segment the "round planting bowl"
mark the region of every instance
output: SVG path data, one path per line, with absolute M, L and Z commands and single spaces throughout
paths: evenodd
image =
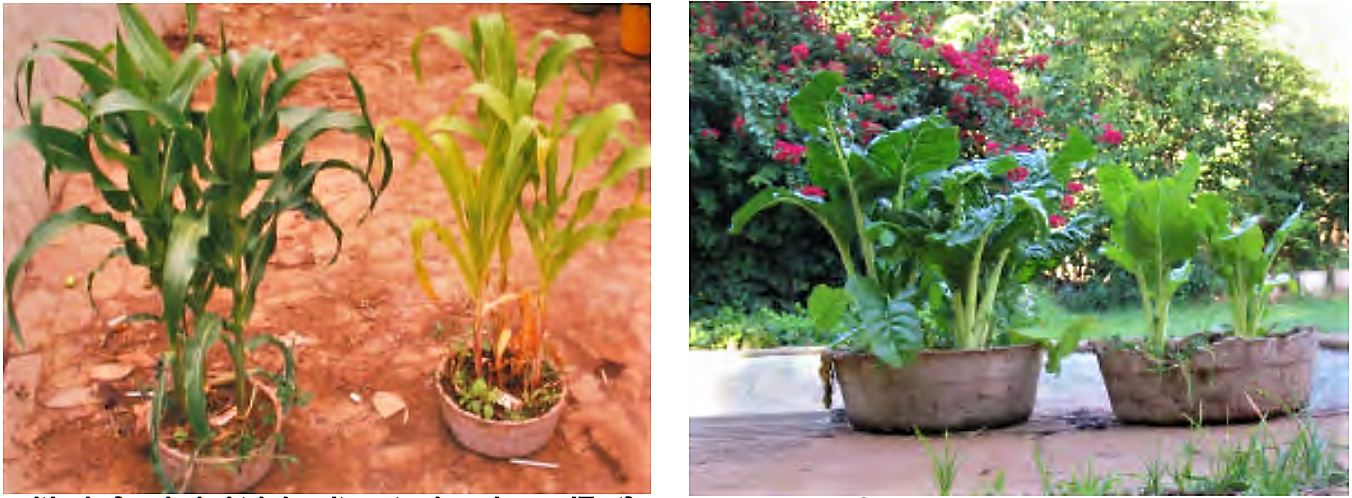
M 1303 328 L 1280 335 L 1254 339 L 1226 337 L 1194 353 L 1184 361 L 1161 362 L 1151 359 L 1144 352 L 1096 345 L 1095 350 L 1115 416 L 1120 422 L 1161 425 L 1177 425 L 1198 422 L 1241 422 L 1294 412 L 1306 407 L 1312 390 L 1313 363 L 1318 351 L 1317 335 L 1311 329 Z
M 182 492 L 208 494 L 227 494 L 247 491 L 260 482 L 268 473 L 273 465 L 278 437 L 269 437 L 265 444 L 245 457 L 200 457 L 193 459 L 190 454 L 166 444 L 163 439 L 157 437 L 162 466 L 166 476 L 176 485 L 184 484 Z M 250 387 L 256 389 L 270 400 L 274 411 L 274 434 L 280 433 L 282 416 L 281 405 L 273 389 L 249 378 Z M 213 382 L 212 388 L 234 382 L 232 378 Z
M 836 377 L 845 402 L 847 418 L 855 429 L 873 432 L 928 432 L 1002 427 L 1026 421 L 1033 411 L 1041 365 L 1041 350 L 1033 346 L 1025 345 L 968 351 L 928 351 L 920 353 L 911 363 L 899 368 L 889 367 L 879 362 L 871 355 L 837 352 L 831 352 Z
M 486 420 L 461 408 L 444 388 L 442 379 L 447 377 L 446 366 L 451 362 L 443 360 L 437 372 L 436 385 L 439 393 L 442 419 L 458 442 L 467 449 L 488 457 L 505 459 L 527 456 L 537 451 L 547 443 L 556 429 L 567 394 L 566 383 L 561 384 L 564 390 L 553 407 L 539 418 L 523 421 L 496 421 Z

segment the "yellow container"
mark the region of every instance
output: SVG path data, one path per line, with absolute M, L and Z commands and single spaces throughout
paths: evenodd
M 644 57 L 649 56 L 651 51 L 650 14 L 650 4 L 630 4 L 626 3 L 621 6 L 621 47 L 625 52 L 635 56 Z

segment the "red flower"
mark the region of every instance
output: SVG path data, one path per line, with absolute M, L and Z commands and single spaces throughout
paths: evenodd
M 733 130 L 739 135 L 744 133 L 743 129 L 746 122 L 741 114 L 737 114 L 732 124 Z
M 926 49 L 930 49 L 936 45 L 934 39 L 926 37 L 920 37 L 916 40 L 922 47 Z
M 805 43 L 801 43 L 791 48 L 791 57 L 796 64 L 809 56 L 809 49 Z
M 1061 207 L 1063 211 L 1068 211 L 1074 208 L 1075 204 L 1075 199 L 1072 195 L 1067 195 L 1063 197 Z
M 1016 145 L 1011 149 L 1016 152 L 1025 153 L 1031 152 L 1031 148 L 1027 145 L 1021 144 Z
M 802 145 L 788 143 L 783 141 L 776 141 L 774 148 L 775 152 L 773 158 L 778 161 L 786 161 L 794 164 L 798 164 L 802 155 L 806 153 L 806 147 Z
M 1049 58 L 1046 54 L 1037 54 L 1025 58 L 1020 64 L 1023 67 L 1030 70 L 1035 69 L 1040 70 L 1044 70 Z
M 787 123 L 785 122 L 779 122 L 776 126 L 777 130 L 781 133 L 787 133 Z
M 838 51 L 843 52 L 846 50 L 848 44 L 851 40 L 851 36 L 847 33 L 840 33 L 835 36 L 835 46 Z
M 1084 184 L 1077 182 L 1071 182 L 1067 184 L 1067 190 L 1072 194 L 1076 194 L 1082 192 L 1084 189 Z
M 719 138 L 720 134 L 717 129 L 711 128 L 705 128 L 701 130 L 700 134 L 702 138 L 716 140 Z
M 1097 139 L 1099 142 L 1115 146 L 1120 144 L 1123 140 L 1124 136 L 1120 131 L 1113 129 L 1111 124 L 1107 124 L 1104 131 Z
M 809 185 L 799 189 L 798 193 L 803 196 L 815 198 L 820 200 L 826 198 L 826 192 L 822 189 L 818 187 Z
M 705 53 L 708 55 L 713 55 L 718 53 L 718 51 L 717 47 L 713 44 L 709 44 L 706 46 Z
M 1026 180 L 1029 175 L 1029 169 L 1022 167 L 1018 167 L 1007 172 L 1007 176 L 1011 182 L 1017 183 Z M 989 151 L 989 144 L 988 149 Z
M 1058 215 L 1050 215 L 1048 219 L 1049 225 L 1053 228 L 1059 228 L 1066 225 L 1067 221 L 1065 217 Z
M 893 53 L 893 49 L 891 45 L 891 37 L 880 37 L 875 48 L 875 52 L 880 56 L 889 56 Z
M 777 69 L 783 74 L 785 75 L 789 75 L 792 69 L 790 66 L 784 65 L 780 64 L 782 65 L 777 65 Z
M 986 142 L 985 146 L 985 150 L 987 154 L 992 154 L 998 152 L 1000 145 L 997 141 L 991 140 Z M 1009 172 L 1010 179 L 1016 181 L 1021 181 L 1019 180 L 1015 180 L 1016 175 L 1016 171 L 1022 168 L 1017 168 Z

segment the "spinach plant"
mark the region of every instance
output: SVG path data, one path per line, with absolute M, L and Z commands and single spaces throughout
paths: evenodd
M 1169 309 L 1174 293 L 1189 277 L 1192 258 L 1197 254 L 1203 238 L 1207 220 L 1191 200 L 1199 174 L 1199 160 L 1191 155 L 1175 176 L 1139 181 L 1129 167 L 1120 165 L 1106 165 L 1098 169 L 1101 202 L 1112 221 L 1109 243 L 1102 248 L 1105 256 L 1135 275 L 1150 328 L 1146 347 L 1161 356 L 1167 346 Z
M 1236 226 L 1232 225 L 1230 202 L 1218 194 L 1209 192 L 1198 195 L 1197 206 L 1203 219 L 1208 252 L 1215 264 L 1215 269 L 1225 286 L 1234 332 L 1242 338 L 1254 338 L 1263 336 L 1262 321 L 1266 314 L 1267 298 L 1276 287 L 1294 283 L 1286 275 L 1270 278 L 1269 273 L 1285 240 L 1301 219 L 1302 208 L 1298 207 L 1273 233 L 1265 243 L 1259 216 L 1249 217 Z
M 1074 130 L 1058 154 L 1034 153 L 957 163 L 960 146 L 957 128 L 936 117 L 915 118 L 859 147 L 836 130 L 848 117 L 839 88 L 845 81 L 839 74 L 823 70 L 788 102 L 792 117 L 801 128 L 812 131 L 807 146 L 808 172 L 813 185 L 796 191 L 775 187 L 760 192 L 733 215 L 732 231 L 736 233 L 758 213 L 777 204 L 789 204 L 808 211 L 830 234 L 848 276 L 843 289 L 818 285 L 809 296 L 808 310 L 819 329 L 832 330 L 842 326 L 847 331 L 835 345 L 847 343 L 863 348 L 889 365 L 900 366 L 921 350 L 935 348 L 988 348 L 995 341 L 997 299 L 1082 245 L 1088 238 L 1096 217 L 1084 211 L 1069 220 L 1050 214 L 1048 204 L 1064 200 L 1072 174 L 1095 154 L 1087 139 Z

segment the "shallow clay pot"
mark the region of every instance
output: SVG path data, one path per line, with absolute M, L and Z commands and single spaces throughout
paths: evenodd
M 182 491 L 191 493 L 216 494 L 237 493 L 247 491 L 261 481 L 273 467 L 277 438 L 271 436 L 264 446 L 256 450 L 246 459 L 235 457 L 199 457 L 190 464 L 191 454 L 169 446 L 161 439 L 157 438 L 162 466 L 167 476 L 176 485 L 184 482 L 184 478 L 191 468 L 192 474 Z M 250 378 L 249 384 L 270 400 L 273 406 L 275 423 L 273 435 L 280 432 L 282 416 L 281 405 L 273 389 Z M 225 379 L 211 383 L 212 388 L 232 383 L 234 379 Z
M 1318 351 L 1318 339 L 1312 329 L 1301 328 L 1282 335 L 1253 339 L 1226 337 L 1193 354 L 1187 363 L 1158 367 L 1143 352 L 1095 345 L 1095 350 L 1115 416 L 1120 422 L 1162 425 L 1179 425 L 1194 422 L 1240 422 L 1298 411 L 1306 406 L 1312 391 L 1313 363 Z
M 911 433 L 918 429 L 925 432 L 1001 427 L 1026 421 L 1032 413 L 1041 365 L 1041 349 L 1027 345 L 967 351 L 924 351 L 910 363 L 900 368 L 887 367 L 871 355 L 839 352 L 829 353 L 834 364 L 835 376 L 843 396 L 847 418 L 855 429 L 873 432 L 896 432 Z
M 566 383 L 561 383 L 563 391 L 554 406 L 542 416 L 527 421 L 496 421 L 486 420 L 461 408 L 445 389 L 442 380 L 449 375 L 446 369 L 450 362 L 443 360 L 436 376 L 435 383 L 440 394 L 442 419 L 459 443 L 467 449 L 488 457 L 505 459 L 527 456 L 542 448 L 552 436 L 558 423 L 567 394 Z

